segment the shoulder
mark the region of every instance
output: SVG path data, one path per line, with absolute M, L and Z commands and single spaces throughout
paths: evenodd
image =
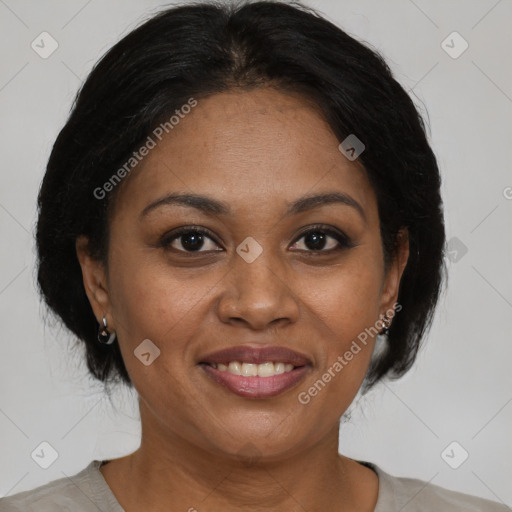
M 105 510 L 103 503 L 104 498 L 101 486 L 95 485 L 97 477 L 102 475 L 98 469 L 102 461 L 93 460 L 86 468 L 72 476 L 55 480 L 34 489 L 22 492 L 9 496 L 0 499 L 0 512 L 58 512 L 68 512 L 79 510 L 86 512 L 96 512 L 100 509 Z M 109 511 L 114 509 L 108 507 Z
M 404 512 L 429 512 L 433 511 L 454 512 L 510 512 L 510 508 L 502 504 L 451 490 L 417 479 L 392 476 L 373 464 L 371 466 L 377 473 L 379 477 L 379 495 L 375 512 L 387 512 L 391 510 L 400 510 Z

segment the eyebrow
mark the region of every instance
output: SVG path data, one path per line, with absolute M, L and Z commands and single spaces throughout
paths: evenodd
M 358 212 L 366 223 L 366 215 L 364 210 L 360 203 L 358 202 L 348 194 L 340 192 L 329 192 L 331 193 L 313 194 L 304 196 L 290 204 L 286 216 L 294 215 L 318 207 L 330 204 L 341 204 L 352 207 Z
M 215 215 L 231 215 L 231 209 L 227 203 L 202 195 L 186 193 L 171 193 L 146 206 L 139 215 L 140 220 L 152 211 L 164 205 L 175 205 L 189 207 L 196 209 L 206 214 Z M 366 223 L 366 216 L 363 208 L 356 200 L 346 193 L 338 192 L 328 192 L 330 193 L 312 194 L 304 196 L 291 203 L 287 202 L 288 208 L 285 216 L 295 215 L 322 206 L 330 204 L 342 204 L 354 208 Z

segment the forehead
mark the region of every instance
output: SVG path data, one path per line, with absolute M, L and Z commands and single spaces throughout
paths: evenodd
M 148 202 L 170 192 L 179 191 L 207 194 L 234 205 L 234 209 L 240 212 L 263 204 L 277 206 L 319 188 L 323 191 L 332 189 L 349 194 L 366 208 L 370 208 L 374 196 L 365 171 L 359 163 L 349 161 L 338 149 L 339 142 L 316 105 L 300 95 L 284 93 L 270 88 L 248 91 L 236 91 L 217 94 L 197 101 L 197 105 L 186 114 L 180 115 L 179 121 L 155 146 L 138 166 L 126 185 L 121 203 L 141 211 Z

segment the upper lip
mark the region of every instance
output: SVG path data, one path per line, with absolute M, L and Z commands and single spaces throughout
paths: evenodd
M 230 347 L 207 354 L 200 359 L 199 363 L 221 363 L 225 364 L 234 361 L 256 364 L 273 361 L 287 363 L 297 366 L 304 366 L 312 362 L 304 355 L 283 346 L 269 346 L 239 345 L 241 346 Z

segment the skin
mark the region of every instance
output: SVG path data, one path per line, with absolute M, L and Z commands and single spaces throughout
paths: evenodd
M 88 256 L 86 238 L 77 239 L 77 252 L 82 269 L 85 289 L 98 322 L 106 315 L 110 332 L 116 331 L 125 364 L 139 396 L 142 431 L 141 447 L 134 453 L 109 462 L 100 471 L 126 512 L 177 510 L 270 511 L 373 511 L 378 496 L 378 478 L 373 471 L 338 453 L 339 419 L 353 400 L 367 372 L 375 340 L 370 337 L 366 346 L 306 405 L 299 403 L 298 394 L 309 389 L 345 353 L 361 331 L 374 325 L 397 300 L 399 283 L 408 257 L 408 239 L 402 235 L 399 252 L 385 273 L 376 197 L 361 163 L 349 161 L 338 149 L 339 142 L 317 108 L 301 96 L 262 87 L 256 90 L 221 93 L 202 100 L 153 150 L 121 186 L 111 218 L 111 234 L 107 267 Z M 297 350 L 313 361 L 308 373 L 297 386 L 273 398 L 259 399 L 239 397 L 210 379 L 197 363 L 206 353 L 240 344 L 281 345 Z M 210 215 L 188 206 L 165 205 L 140 218 L 143 208 L 171 192 L 202 194 L 227 203 L 232 211 L 229 215 Z M 298 214 L 285 216 L 288 204 L 309 193 L 339 192 L 347 194 L 361 205 L 365 218 L 354 207 L 338 203 L 321 205 Z M 158 245 L 163 236 L 176 228 L 191 225 L 209 229 L 200 252 L 187 252 L 183 237 L 173 240 L 166 248 Z M 312 224 L 324 224 L 347 235 L 356 246 L 327 252 L 340 244 L 328 234 L 324 246 L 316 250 L 303 234 Z M 147 367 L 132 353 L 144 339 L 149 339 L 161 350 L 160 356 Z M 260 257 L 248 264 L 235 250 L 248 235 L 263 247 Z

